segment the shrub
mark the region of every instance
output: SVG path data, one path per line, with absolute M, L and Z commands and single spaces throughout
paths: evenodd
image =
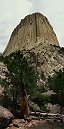
M 33 99 L 33 103 L 34 102 L 39 105 L 40 108 L 44 110 L 46 108 L 44 106 L 45 104 L 50 102 L 50 98 L 51 97 L 47 96 L 41 94 L 36 95 Z

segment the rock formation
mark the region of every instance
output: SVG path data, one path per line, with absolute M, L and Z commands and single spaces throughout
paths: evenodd
M 13 52 L 20 49 L 21 50 L 29 50 L 39 45 L 40 44 L 41 44 L 45 47 L 50 45 L 50 44 L 54 45 L 59 46 L 59 44 L 55 33 L 54 32 L 52 27 L 46 17 L 39 13 L 34 13 L 34 14 L 26 16 L 25 18 L 21 20 L 20 24 L 16 27 L 12 33 L 11 37 L 7 46 L 4 52 L 4 55 L 8 55 Z
M 20 24 L 16 27 L 12 33 L 11 37 L 7 46 L 3 54 L 5 55 L 3 56 L 9 55 L 9 54 L 18 50 L 25 52 L 23 53 L 29 56 L 27 57 L 30 59 L 31 63 L 32 64 L 36 67 L 38 72 L 39 72 L 39 78 L 40 80 L 38 82 L 38 86 L 39 84 L 41 85 L 46 82 L 43 80 L 49 76 L 47 75 L 53 75 L 54 71 L 58 71 L 64 67 L 64 49 L 59 46 L 59 42 L 58 41 L 55 33 L 54 32 L 52 27 L 46 17 L 39 13 L 34 13 L 34 14 L 26 16 L 23 20 L 21 20 Z
M 4 129 L 5 128 L 10 124 L 11 120 L 12 117 L 13 119 L 13 114 L 7 109 L 3 107 L 0 105 L 0 129 Z

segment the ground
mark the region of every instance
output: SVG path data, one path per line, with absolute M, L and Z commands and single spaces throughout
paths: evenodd
M 12 125 L 13 124 L 15 124 L 16 120 L 14 120 L 11 125 L 9 125 L 11 126 L 6 129 L 64 129 L 64 125 L 59 124 L 59 126 L 57 123 L 53 124 L 55 123 L 50 123 L 45 120 L 32 120 L 29 122 L 23 122 L 25 121 L 21 122 L 19 120 L 19 127 L 16 127 Z

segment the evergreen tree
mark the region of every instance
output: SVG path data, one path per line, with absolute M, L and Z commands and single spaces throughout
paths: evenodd
M 60 105 L 64 106 L 64 67 L 61 71 L 60 69 L 59 72 L 55 72 L 54 76 L 51 77 L 50 75 L 48 78 L 48 84 L 49 88 L 53 90 L 57 95 L 57 100 L 56 100 Z
M 15 102 L 19 97 L 21 95 L 21 91 L 25 88 L 27 92 L 27 93 L 31 95 L 33 93 L 35 93 L 35 90 L 37 86 L 37 80 L 36 82 L 37 78 L 37 73 L 34 69 L 33 66 L 29 65 L 27 60 L 20 51 L 16 52 L 15 52 L 11 54 L 8 56 L 4 57 L 4 61 L 3 59 L 5 66 L 6 64 L 7 70 L 6 72 L 5 70 L 5 80 L 4 78 L 1 82 L 1 84 L 4 88 L 4 91 L 5 95 L 10 96 L 8 97 L 12 97 L 12 98 Z

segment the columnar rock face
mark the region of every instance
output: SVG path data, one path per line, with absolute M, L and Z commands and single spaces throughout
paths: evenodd
M 7 46 L 4 52 L 4 55 L 8 55 L 13 52 L 17 50 L 30 50 L 35 47 L 39 45 L 40 44 L 41 44 L 45 47 L 50 45 L 50 44 L 54 45 L 59 46 L 59 44 L 55 33 L 54 32 L 52 27 L 46 17 L 39 13 L 34 13 L 34 14 L 26 16 L 25 18 L 21 20 L 20 24 L 16 27 L 12 33 L 11 37 Z

